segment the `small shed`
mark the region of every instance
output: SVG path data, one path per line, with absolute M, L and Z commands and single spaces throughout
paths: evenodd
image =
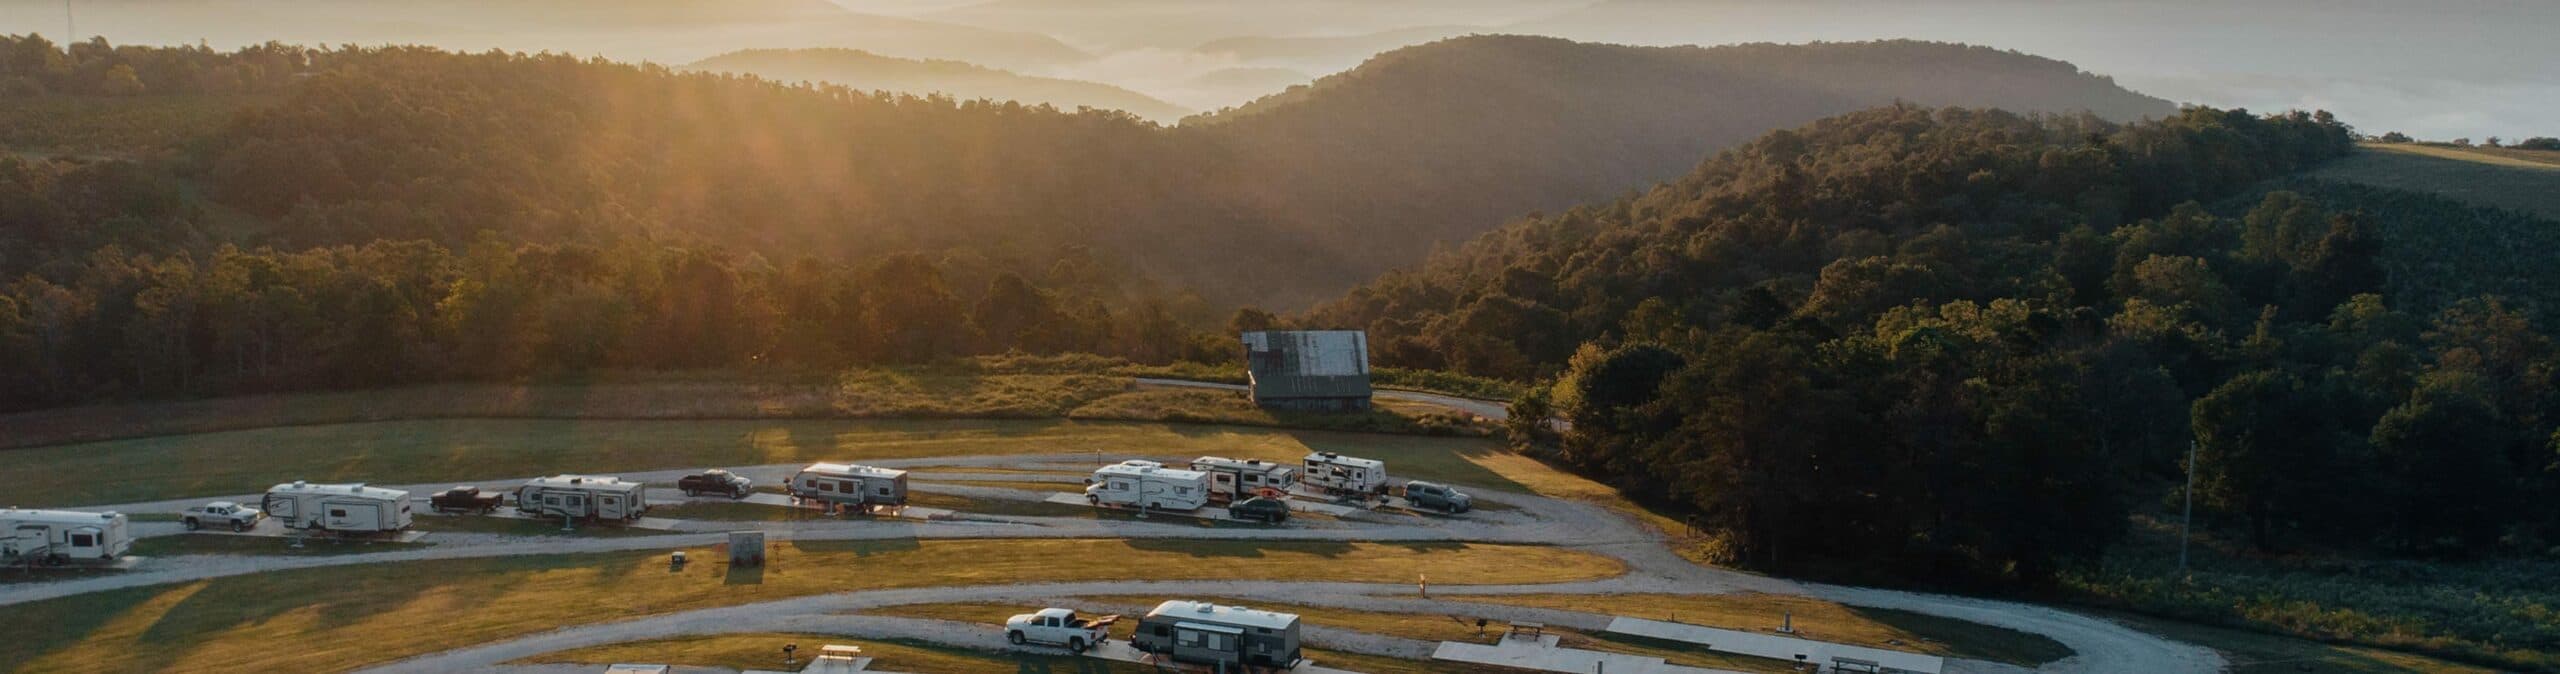
M 1372 392 L 1365 331 L 1353 330 L 1326 330 L 1318 331 L 1259 331 L 1242 333 L 1251 398 L 1260 406 L 1271 409 L 1337 412 L 1365 411 L 1370 408 Z
M 762 566 L 766 556 L 765 534 L 761 531 L 733 531 L 728 534 L 728 553 L 730 565 L 737 567 L 749 567 Z

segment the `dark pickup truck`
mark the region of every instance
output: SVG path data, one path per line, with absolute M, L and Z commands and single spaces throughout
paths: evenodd
M 697 496 L 703 494 L 717 494 L 726 495 L 733 499 L 741 499 L 750 493 L 751 481 L 747 478 L 733 474 L 725 470 L 713 469 L 702 473 L 684 476 L 678 480 L 677 486 L 689 496 Z
M 475 486 L 456 486 L 433 495 L 430 499 L 431 508 L 438 512 L 461 513 L 488 513 L 494 511 L 502 503 L 503 493 L 485 493 Z

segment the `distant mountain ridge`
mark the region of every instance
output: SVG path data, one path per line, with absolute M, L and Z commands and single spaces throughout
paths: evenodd
M 1388 53 L 1359 68 L 1248 107 L 1168 128 L 1121 113 L 1076 114 L 962 100 L 870 96 L 843 86 L 801 87 L 553 54 L 459 53 L 409 47 L 308 50 L 282 46 L 224 54 L 186 48 L 118 50 L 105 58 L 131 60 L 149 97 L 114 97 L 108 81 L 34 69 L 23 76 L 58 100 L 113 106 L 240 89 L 281 95 L 179 144 L 192 159 L 170 166 L 220 206 L 275 223 L 260 240 L 290 246 L 424 239 L 462 246 L 489 230 L 512 240 L 548 243 L 627 241 L 634 237 L 708 241 L 785 260 L 802 255 L 855 260 L 902 252 L 967 251 L 1034 261 L 1065 255 L 1100 257 L 1218 304 L 1298 308 L 1532 213 L 1610 199 L 1679 175 L 1711 153 L 1779 128 L 1899 100 L 2032 110 L 2142 110 L 2145 99 L 2060 62 L 1979 48 L 1906 42 L 1657 50 L 1536 38 L 1491 36 L 1454 39 Z M 26 143 L 75 132 L 95 116 L 57 117 Z
M 1134 91 L 1098 82 L 1030 76 L 958 61 L 896 58 L 855 49 L 815 48 L 811 49 L 755 49 L 730 52 L 685 65 L 682 69 L 756 75 L 770 80 L 828 82 L 854 88 L 917 94 L 943 93 L 961 99 L 1013 100 L 1028 104 L 1049 104 L 1067 111 L 1085 107 L 1125 111 L 1147 119 L 1170 122 L 1192 111 Z
M 2060 114 L 2087 112 L 2118 121 L 2175 114 L 2172 102 L 2133 92 L 2060 61 L 1983 47 L 1907 41 L 1712 47 L 1636 47 L 1521 36 L 1467 36 L 1386 52 L 1355 68 L 1239 107 L 1187 118 L 1184 129 L 1228 138 L 1252 173 L 1278 182 L 1270 192 L 1319 200 L 1308 226 L 1335 241 L 1371 241 L 1345 248 L 1356 268 L 1381 269 L 1409 263 L 1433 245 L 1466 240 L 1505 220 L 1616 196 L 1682 175 L 1706 156 L 1771 131 L 1826 117 L 1898 102 Z M 1348 175 L 1390 183 L 1357 196 L 1324 187 Z

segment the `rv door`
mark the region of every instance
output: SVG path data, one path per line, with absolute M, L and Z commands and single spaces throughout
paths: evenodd
M 332 503 L 322 505 L 326 509 L 325 520 L 327 528 L 335 530 L 372 530 L 381 528 L 381 516 L 380 507 L 375 504 Z
M 622 498 L 615 494 L 598 494 L 597 499 L 597 513 L 599 517 L 620 518 L 627 516 L 622 507 Z
M 290 497 L 279 498 L 274 495 L 270 495 L 264 499 L 262 504 L 267 515 L 291 526 L 299 526 L 297 500 Z

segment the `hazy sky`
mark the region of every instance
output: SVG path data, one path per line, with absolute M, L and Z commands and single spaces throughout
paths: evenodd
M 2183 102 L 2268 111 L 2325 107 L 2367 132 L 2397 130 L 2428 138 L 2560 135 L 2560 0 L 2231 0 L 1595 0 L 72 0 L 82 31 L 120 42 L 238 45 L 273 40 L 309 43 L 415 42 L 467 49 L 549 50 L 679 64 L 737 48 L 838 46 L 908 57 L 957 59 L 1020 72 L 1109 82 L 1199 110 L 1231 105 L 1353 65 L 1382 49 L 1470 32 L 1532 33 L 1639 45 L 1917 38 L 1988 45 L 2066 60 L 2143 92 Z M 0 0 L 0 32 L 62 34 L 65 6 L 59 0 Z

